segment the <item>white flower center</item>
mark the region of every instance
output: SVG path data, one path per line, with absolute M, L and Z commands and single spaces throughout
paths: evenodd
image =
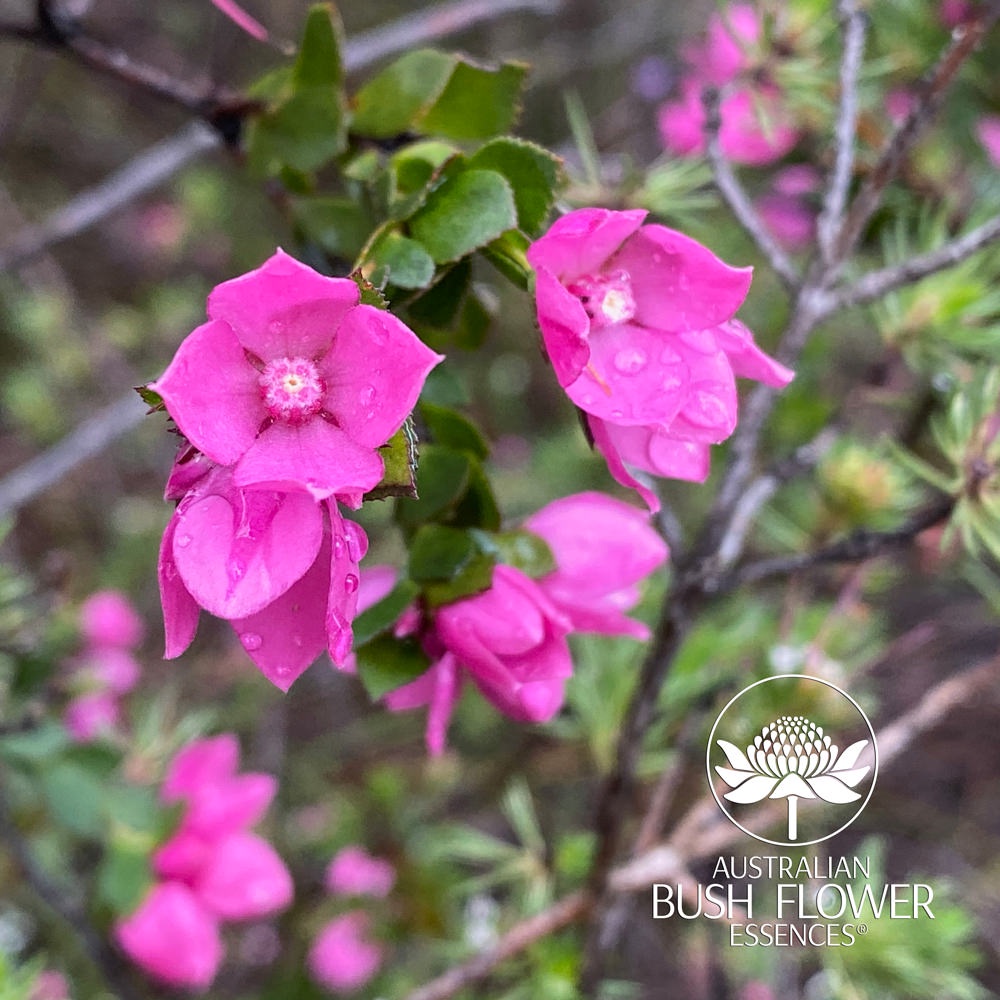
M 637 308 L 630 275 L 624 271 L 620 270 L 605 275 L 585 276 L 567 286 L 568 290 L 579 298 L 591 320 L 592 329 L 630 321 L 635 315 Z
M 294 424 L 300 423 L 321 411 L 326 391 L 326 386 L 314 362 L 302 357 L 284 357 L 269 362 L 257 380 L 265 407 L 272 418 Z

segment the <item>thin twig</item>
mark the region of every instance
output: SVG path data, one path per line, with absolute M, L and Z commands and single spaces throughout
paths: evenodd
M 0 518 L 7 516 L 52 486 L 77 466 L 98 454 L 119 436 L 137 426 L 144 416 L 144 405 L 133 390 L 129 393 L 91 416 L 53 446 L 6 476 L 0 483 Z
M 820 251 L 826 263 L 831 263 L 834 242 L 842 222 L 854 166 L 857 118 L 858 114 L 858 81 L 863 58 L 866 28 L 866 15 L 859 8 L 856 0 L 839 0 L 838 9 L 844 37 L 840 65 L 840 90 L 838 114 L 834 134 L 835 157 L 827 188 L 823 206 L 817 224 L 817 234 Z
M 746 563 L 718 582 L 718 591 L 727 591 L 775 577 L 782 577 L 824 565 L 861 562 L 906 547 L 921 533 L 946 521 L 954 509 L 955 501 L 953 497 L 945 497 L 911 519 L 900 528 L 888 531 L 859 530 L 834 543 L 811 552 L 768 558 Z
M 842 288 L 828 294 L 822 302 L 825 316 L 849 307 L 870 303 L 899 288 L 908 285 L 960 263 L 993 243 L 1000 241 L 1000 214 L 980 226 L 932 251 L 911 258 L 896 265 L 870 272 Z
M 462 990 L 483 980 L 502 962 L 514 956 L 539 940 L 578 921 L 586 915 L 590 903 L 589 896 L 583 892 L 575 892 L 557 902 L 541 913 L 520 922 L 507 932 L 498 945 L 453 968 L 430 982 L 406 995 L 405 1000 L 447 1000 Z
M 88 959 L 101 974 L 109 990 L 120 1000 L 139 1000 L 139 996 L 130 983 L 118 957 L 102 937 L 97 934 L 88 916 L 69 900 L 65 891 L 52 882 L 37 861 L 27 840 L 22 836 L 9 812 L 6 802 L 0 797 L 0 843 L 12 857 L 36 896 L 72 930 Z
M 705 129 L 706 151 L 715 184 L 732 213 L 787 288 L 794 289 L 799 281 L 799 276 L 792 262 L 773 238 L 761 220 L 721 148 L 720 136 L 721 122 L 721 95 L 716 88 L 708 88 L 703 96 L 706 114 Z
M 921 95 L 891 137 L 881 156 L 857 194 L 839 232 L 831 254 L 834 270 L 850 256 L 860 240 L 869 221 L 881 203 L 885 189 L 897 174 L 917 138 L 936 113 L 952 80 L 1000 16 L 1000 3 L 995 1 L 984 5 L 980 15 L 956 28 L 950 44 L 920 89 Z

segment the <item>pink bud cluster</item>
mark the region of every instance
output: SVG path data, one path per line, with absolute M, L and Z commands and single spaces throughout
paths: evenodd
M 686 71 L 681 81 L 679 96 L 663 105 L 659 113 L 660 133 L 667 151 L 682 156 L 698 156 L 705 152 L 705 124 L 704 92 L 706 88 L 719 88 L 721 97 L 719 140 L 722 153 L 735 162 L 751 165 L 766 165 L 779 159 L 792 150 L 800 135 L 789 114 L 783 94 L 767 70 L 760 14 L 751 4 L 736 3 L 711 15 L 704 42 L 686 45 L 683 53 Z
M 710 446 L 726 439 L 737 426 L 736 376 L 752 378 L 777 387 L 787 384 L 794 374 L 759 350 L 749 329 L 734 317 L 750 287 L 752 269 L 730 267 L 697 241 L 661 225 L 642 225 L 647 212 L 582 209 L 567 213 L 528 249 L 527 257 L 536 273 L 536 310 L 545 348 L 562 387 L 585 416 L 596 448 L 603 454 L 616 481 L 637 489 L 654 511 L 659 505 L 655 495 L 632 476 L 627 465 L 655 475 L 701 482 L 708 476 Z
M 466 679 L 501 712 L 521 722 L 540 722 L 550 720 L 563 704 L 566 682 L 574 670 L 566 637 L 575 631 L 648 638 L 647 626 L 624 614 L 639 602 L 639 583 L 667 560 L 668 547 L 649 524 L 649 514 L 600 493 L 584 493 L 556 500 L 529 517 L 523 526 L 546 541 L 555 560 L 555 569 L 535 580 L 511 565 L 497 565 L 489 590 L 436 609 L 407 608 L 394 627 L 396 637 L 415 636 L 433 662 L 422 676 L 385 696 L 391 711 L 428 707 L 426 738 L 430 753 L 443 753 L 450 718 Z M 397 572 L 387 565 L 367 569 L 362 578 L 361 609 L 374 605 L 393 589 Z
M 164 534 L 158 569 L 168 658 L 179 656 L 193 640 L 201 608 L 230 622 L 247 654 L 273 683 L 284 690 L 326 649 L 339 665 L 350 651 L 359 580 L 358 565 L 368 546 L 363 530 L 341 516 L 339 502 L 356 509 L 385 473 L 379 448 L 398 430 L 414 406 L 427 374 L 441 359 L 391 314 L 361 303 L 355 282 L 322 275 L 279 251 L 256 270 L 215 287 L 208 300 L 209 321 L 186 337 L 163 376 L 151 385 L 188 442 L 180 449 L 165 492 L 178 506 Z
M 121 720 L 120 698 L 134 688 L 139 679 L 140 668 L 133 654 L 143 637 L 143 623 L 127 596 L 118 591 L 106 590 L 93 593 L 81 606 L 79 614 L 79 629 L 84 644 L 81 652 L 71 664 L 70 685 L 77 691 L 65 709 L 64 722 L 71 737 L 78 742 L 86 742 L 115 731 Z
M 308 955 L 308 966 L 315 981 L 332 992 L 340 994 L 353 992 L 361 988 L 376 974 L 383 961 L 383 947 L 372 937 L 370 916 L 363 910 L 353 909 L 334 918 L 322 927 L 316 937 Z M 395 868 L 387 861 L 371 856 L 363 847 L 352 845 L 343 849 L 333 858 L 326 872 L 325 887 L 334 897 L 360 897 L 385 898 L 395 883 Z
M 161 800 L 167 805 L 180 804 L 184 811 L 177 831 L 152 856 L 155 883 L 136 910 L 116 923 L 113 935 L 130 958 L 153 977 L 169 985 L 205 990 L 210 984 L 224 960 L 220 928 L 224 923 L 258 919 L 282 911 L 293 898 L 293 883 L 286 866 L 268 842 L 249 830 L 264 816 L 278 785 L 272 776 L 256 773 L 237 773 L 239 749 L 236 737 L 228 734 L 191 743 L 174 757 L 160 791 Z

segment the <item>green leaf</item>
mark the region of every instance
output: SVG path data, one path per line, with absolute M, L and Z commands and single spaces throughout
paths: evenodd
M 536 578 L 547 574 L 557 569 L 552 551 L 543 538 L 527 530 L 519 529 L 485 536 L 481 542 L 483 546 L 494 552 L 499 562 L 515 567 L 530 577 Z
M 527 72 L 526 64 L 515 62 L 504 62 L 498 67 L 481 66 L 463 60 L 456 64 L 440 96 L 416 124 L 422 134 L 437 135 L 460 141 L 487 139 L 509 130 L 519 116 L 521 96 Z
M 431 194 L 426 203 L 410 220 L 411 234 L 421 242 L 436 262 L 445 263 L 456 260 L 486 245 L 517 224 L 517 214 L 510 185 L 501 175 L 493 171 L 468 170 L 446 180 Z
M 483 255 L 512 283 L 525 290 L 529 289 L 533 274 L 533 270 L 527 262 L 526 253 L 531 241 L 518 230 L 510 229 L 483 249 Z
M 163 410 L 165 408 L 163 400 L 159 393 L 145 385 L 136 387 L 135 390 L 146 405 L 150 408 L 150 412 Z
M 165 810 L 161 805 L 154 790 L 148 786 L 141 786 L 129 784 L 116 784 L 109 787 L 105 800 L 105 807 L 109 816 L 116 824 L 120 824 L 139 832 L 153 832 L 162 828 Z
M 435 263 L 421 244 L 390 229 L 377 239 L 368 254 L 368 263 L 375 265 L 369 276 L 374 283 L 380 285 L 386 283 L 405 289 L 420 289 L 429 286 L 435 274 Z
M 410 579 L 421 583 L 453 580 L 468 565 L 479 549 L 473 536 L 467 531 L 438 524 L 427 524 L 418 530 L 410 545 L 408 571 Z
M 417 494 L 416 488 L 417 448 L 418 442 L 412 419 L 408 418 L 401 427 L 386 444 L 377 449 L 384 461 L 385 471 L 382 481 L 365 495 L 364 500 L 377 500 L 392 497 L 416 498 Z
M 355 269 L 348 275 L 358 286 L 360 294 L 360 303 L 373 306 L 381 310 L 388 310 L 389 306 L 381 291 L 372 284 L 359 270 Z
M 420 413 L 434 442 L 454 449 L 468 451 L 481 460 L 489 456 L 489 446 L 479 430 L 472 422 L 452 409 L 429 402 L 422 401 L 419 406 Z
M 470 169 L 487 169 L 495 171 L 506 178 L 512 188 L 520 229 L 532 234 L 540 232 L 554 201 L 557 188 L 565 181 L 561 159 L 542 147 L 526 141 L 509 137 L 502 137 L 485 144 L 469 160 Z
M 409 304 L 409 313 L 415 322 L 439 329 L 447 327 L 455 320 L 471 284 L 471 261 L 463 260 L 443 272 L 437 281 L 422 295 Z
M 97 880 L 97 891 L 99 899 L 117 914 L 123 915 L 131 913 L 140 903 L 153 881 L 148 851 L 129 843 L 114 843 L 106 855 L 99 869 Z
M 455 510 L 452 521 L 456 525 L 493 531 L 499 530 L 501 522 L 501 515 L 489 480 L 479 460 L 472 460 L 470 464 L 469 485 L 467 491 Z
M 470 459 L 466 454 L 441 446 L 427 445 L 422 449 L 416 479 L 418 497 L 414 501 L 398 504 L 396 510 L 397 518 L 403 525 L 414 526 L 439 516 L 450 506 L 458 502 L 465 493 L 469 482 Z
M 45 720 L 35 728 L 20 732 L 9 733 L 0 738 L 0 756 L 13 762 L 35 764 L 59 754 L 70 744 L 65 730 L 53 720 Z
M 310 87 L 342 87 L 344 82 L 344 72 L 341 52 L 343 28 L 338 13 L 332 4 L 320 3 L 312 6 L 309 11 L 298 56 L 292 75 L 295 90 Z
M 105 789 L 101 782 L 86 769 L 73 763 L 61 762 L 41 773 L 41 788 L 49 810 L 55 820 L 71 831 L 82 836 L 98 837 L 104 831 L 104 809 Z
M 489 554 L 476 547 L 470 559 L 457 576 L 450 580 L 426 585 L 424 589 L 424 600 L 428 607 L 435 608 L 443 606 L 485 591 L 492 585 L 493 573 L 496 563 L 495 558 Z
M 398 620 L 400 616 L 419 594 L 419 587 L 409 580 L 405 579 L 398 582 L 389 594 L 357 616 L 353 622 L 354 644 L 356 648 L 369 642 L 378 635 L 390 629 Z
M 365 207 L 352 199 L 337 197 L 300 197 L 289 200 L 293 217 L 305 234 L 333 256 L 352 262 L 364 246 L 375 225 L 375 221 Z
M 422 112 L 430 108 L 445 88 L 457 61 L 456 57 L 432 50 L 424 49 L 408 53 L 388 66 L 367 83 L 354 97 L 352 131 L 358 134 L 375 138 L 387 138 L 410 131 L 413 124 Z
M 459 150 L 451 144 L 434 140 L 423 140 L 405 146 L 393 155 L 390 165 L 395 174 L 397 191 L 402 195 L 407 196 L 424 190 L 436 176 L 443 166 L 459 155 Z
M 385 634 L 355 649 L 359 678 L 372 700 L 377 700 L 389 692 L 418 678 L 430 668 L 430 660 L 416 641 L 409 639 L 399 640 Z

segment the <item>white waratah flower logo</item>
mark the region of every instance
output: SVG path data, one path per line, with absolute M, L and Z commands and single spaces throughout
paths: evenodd
M 736 745 L 721 739 L 716 741 L 732 767 L 715 766 L 716 772 L 733 790 L 724 795 L 727 800 L 742 804 L 756 803 L 767 797 L 774 799 L 786 798 L 788 805 L 788 840 L 797 840 L 797 804 L 799 798 L 818 799 L 831 803 L 850 803 L 862 797 L 852 789 L 869 773 L 870 767 L 854 767 L 868 740 L 853 742 L 842 754 L 823 729 L 802 716 L 782 716 L 761 730 L 744 754 Z

